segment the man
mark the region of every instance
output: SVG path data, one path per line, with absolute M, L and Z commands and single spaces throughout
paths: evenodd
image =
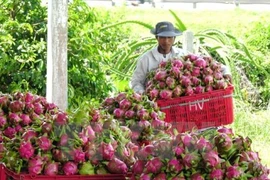
M 181 49 L 174 46 L 173 46 L 176 36 L 178 36 L 182 34 L 179 30 L 175 28 L 171 22 L 163 21 L 156 24 L 155 28 L 151 30 L 151 33 L 155 35 L 158 43 L 158 45 L 141 56 L 137 63 L 137 66 L 133 74 L 130 84 L 131 84 L 131 88 L 136 92 L 141 94 L 144 93 L 147 81 L 146 77 L 149 71 L 156 69 L 161 62 L 176 57 L 187 55 L 189 53 Z M 231 77 L 229 69 L 225 66 L 223 66 L 223 73 L 224 77 L 225 75 Z

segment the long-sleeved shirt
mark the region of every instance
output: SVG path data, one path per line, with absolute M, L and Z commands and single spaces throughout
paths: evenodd
M 157 68 L 162 61 L 167 61 L 172 58 L 184 56 L 188 54 L 188 52 L 187 52 L 182 49 L 176 47 L 172 47 L 171 53 L 164 55 L 158 52 L 158 47 L 154 47 L 154 48 L 148 51 L 144 54 L 138 59 L 137 65 L 130 82 L 130 85 L 133 90 L 138 93 L 143 93 L 145 90 L 146 85 L 147 81 L 147 73 Z M 223 75 L 230 74 L 230 70 L 227 66 L 223 65 L 222 64 L 221 70 L 223 74 Z

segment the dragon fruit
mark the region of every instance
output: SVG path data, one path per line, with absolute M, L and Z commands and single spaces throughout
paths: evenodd
M 71 161 L 66 162 L 63 166 L 63 171 L 65 175 L 74 175 L 78 173 L 78 169 L 77 164 Z
M 163 164 L 160 158 L 158 157 L 154 157 L 150 159 L 150 161 L 149 159 L 145 165 L 145 173 L 152 173 L 156 174 L 161 172 L 161 168 L 163 167 Z
M 209 174 L 209 178 L 215 180 L 223 180 L 224 178 L 224 170 L 220 169 L 213 169 Z
M 111 159 L 108 163 L 107 167 L 109 172 L 115 174 L 126 174 L 128 172 L 128 168 L 126 164 L 122 161 L 119 159 L 115 157 L 116 158 Z
M 34 154 L 34 150 L 35 152 L 34 148 L 30 142 L 25 142 L 23 141 L 20 145 L 19 150 L 18 148 L 20 156 L 23 158 L 27 159 L 31 158 Z
M 164 89 L 160 91 L 159 96 L 163 99 L 171 99 L 172 97 L 172 91 L 167 89 Z
M 40 149 L 44 151 L 47 151 L 51 149 L 52 147 L 52 143 L 50 139 L 46 136 L 44 135 L 45 136 L 40 136 L 37 140 L 37 141 L 39 148 Z
M 112 145 L 113 144 L 109 143 L 102 142 L 99 148 L 99 152 L 101 156 L 104 160 L 112 160 L 114 157 L 115 150 Z
M 0 128 L 2 128 L 6 126 L 7 124 L 7 120 L 5 116 L 0 116 Z
M 140 160 L 140 159 L 136 161 L 132 167 L 131 171 L 132 171 L 133 174 L 142 174 L 144 170 L 144 165 L 145 167 L 146 161 L 144 160 Z
M 29 159 L 28 164 L 28 170 L 29 174 L 33 174 L 36 175 L 41 174 L 43 169 L 44 163 L 43 158 L 40 156 L 34 156 L 36 157 L 31 157 L 33 158 Z
M 203 154 L 202 156 L 205 162 L 206 166 L 209 166 L 211 168 L 217 167 L 219 164 L 220 166 L 221 160 L 219 156 L 217 151 L 212 150 L 204 153 Z
M 75 163 L 81 163 L 85 162 L 86 159 L 84 158 L 86 157 L 85 153 L 82 149 L 81 147 L 77 148 L 72 150 L 74 151 L 71 151 L 72 159 L 73 159 Z
M 170 159 L 167 165 L 167 168 L 168 172 L 177 174 L 179 172 L 183 170 L 183 166 L 179 161 L 178 159 L 174 158 L 175 159 Z
M 232 166 L 227 167 L 225 175 L 226 175 L 226 178 L 231 179 L 238 179 L 236 178 L 240 179 L 242 177 L 243 173 L 241 169 L 239 169 L 241 168 L 235 165 L 234 165 Z
M 53 176 L 58 174 L 59 172 L 59 162 L 51 162 L 47 164 L 46 164 L 44 168 L 44 174 L 49 176 Z

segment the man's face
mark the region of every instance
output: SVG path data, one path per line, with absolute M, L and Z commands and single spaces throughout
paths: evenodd
M 157 40 L 160 47 L 163 52 L 161 53 L 169 53 L 171 49 L 171 47 L 172 47 L 174 43 L 175 37 L 157 37 Z

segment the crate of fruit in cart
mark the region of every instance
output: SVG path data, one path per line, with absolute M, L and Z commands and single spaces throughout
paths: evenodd
M 152 71 L 148 75 L 149 82 L 148 80 L 146 87 L 146 94 L 148 95 L 149 99 L 157 102 L 161 110 L 166 114 L 165 121 L 169 122 L 181 132 L 192 130 L 193 128 L 200 129 L 229 124 L 233 122 L 233 92 L 234 88 L 230 81 L 232 80 L 226 78 L 226 74 L 228 70 L 226 66 L 216 61 L 212 57 L 190 54 L 185 56 L 173 58 L 165 62 L 161 62 L 158 68 Z

